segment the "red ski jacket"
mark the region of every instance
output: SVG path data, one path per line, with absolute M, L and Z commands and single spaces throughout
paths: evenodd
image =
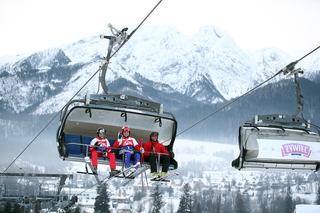
M 163 145 L 157 141 L 147 141 L 143 146 L 145 153 L 143 154 L 147 157 L 150 156 L 150 152 L 164 153 L 170 155 L 170 154 L 167 150 L 164 145 Z
M 111 152 L 110 144 L 107 138 L 103 139 L 98 136 L 97 137 L 91 140 L 90 145 L 90 151 L 92 151 L 98 146 L 105 149 L 107 152 Z

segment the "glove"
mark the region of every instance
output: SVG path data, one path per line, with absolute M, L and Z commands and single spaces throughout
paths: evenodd
M 175 155 L 174 152 L 170 151 L 170 155 L 173 159 Z
M 119 141 L 122 137 L 122 136 L 121 132 L 118 132 L 118 139 Z
M 142 153 L 143 155 L 144 151 L 144 148 L 141 147 L 140 149 L 140 153 Z
M 107 153 L 110 153 L 112 151 L 110 147 L 107 147 L 106 150 Z

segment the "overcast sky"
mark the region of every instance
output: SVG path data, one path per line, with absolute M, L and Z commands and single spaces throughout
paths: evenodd
M 276 47 L 289 53 L 293 53 L 299 50 L 308 51 L 320 45 L 320 0 L 164 0 L 157 9 L 147 21 L 147 25 L 169 25 L 175 27 L 182 32 L 191 35 L 203 26 L 210 25 L 217 26 L 229 34 L 240 47 L 247 49 L 257 49 L 267 47 Z M 35 0 L 0 0 L 0 56 L 28 53 L 47 48 L 55 47 L 73 42 L 85 37 L 97 34 L 105 29 L 108 23 L 121 27 L 130 25 L 136 26 L 159 0 Z

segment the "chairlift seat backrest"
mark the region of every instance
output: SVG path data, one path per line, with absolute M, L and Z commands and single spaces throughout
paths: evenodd
M 232 162 L 234 167 L 238 169 L 249 168 L 269 168 L 292 169 L 300 169 L 317 170 L 320 163 L 320 138 L 318 134 L 310 131 L 307 126 L 301 125 L 297 122 L 293 125 L 282 121 L 282 125 L 277 122 L 270 122 L 266 124 L 268 122 L 248 122 L 239 128 L 239 142 L 240 154 L 238 158 Z
M 59 154 L 64 160 L 68 160 L 82 162 L 84 157 L 89 155 L 88 146 L 92 138 L 96 137 L 96 132 L 98 128 L 105 128 L 107 131 L 107 138 L 112 145 L 118 138 L 119 133 L 124 125 L 130 126 L 130 136 L 135 138 L 138 143 L 147 141 L 151 132 L 159 132 L 159 141 L 170 151 L 172 151 L 177 129 L 177 123 L 173 115 L 162 111 L 161 105 L 155 103 L 153 104 L 147 104 L 141 100 L 132 98 L 129 100 L 140 100 L 132 103 L 136 107 L 130 107 L 130 105 L 124 106 L 125 102 L 119 105 L 115 101 L 112 105 L 107 102 L 111 101 L 104 95 L 88 101 L 82 100 L 75 104 L 75 101 L 72 102 L 74 105 L 68 109 L 69 105 L 66 108 L 62 113 L 61 124 L 57 132 L 57 138 Z M 171 158 L 171 162 L 176 169 L 177 166 L 177 162 Z M 146 106 L 157 109 L 159 110 L 145 110 Z M 108 160 L 101 158 L 102 162 L 108 164 Z

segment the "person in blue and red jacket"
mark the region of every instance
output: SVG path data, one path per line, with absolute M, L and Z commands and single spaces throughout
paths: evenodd
M 151 173 L 152 177 L 158 177 L 159 175 L 157 169 L 157 161 L 160 155 L 160 162 L 159 162 L 162 167 L 162 170 L 159 177 L 163 177 L 167 174 L 170 162 L 170 153 L 165 147 L 163 144 L 159 143 L 158 138 L 158 132 L 152 132 L 150 135 L 150 140 L 146 142 L 143 146 L 145 152 L 144 155 L 147 159 L 148 157 L 151 169 Z
M 96 173 L 98 166 L 98 157 L 105 157 L 109 158 L 110 162 L 110 170 L 111 168 L 110 176 L 114 175 L 120 171 L 116 171 L 116 160 L 114 152 L 113 154 L 112 152 L 110 144 L 107 138 L 106 137 L 106 129 L 100 127 L 97 131 L 97 136 L 93 139 L 91 140 L 89 149 L 91 153 L 91 159 L 92 165 L 96 171 L 93 171 Z
M 121 138 L 120 138 L 117 140 L 115 142 L 113 146 L 115 148 L 120 148 L 120 152 L 119 153 L 124 155 L 124 161 L 125 167 L 126 169 L 130 167 L 131 165 L 131 156 L 134 155 L 134 168 L 136 169 L 139 167 L 140 163 L 140 153 L 142 153 L 144 152 L 143 148 L 139 145 L 135 138 L 131 137 L 130 136 L 130 131 L 129 127 L 123 125 L 121 133 Z

